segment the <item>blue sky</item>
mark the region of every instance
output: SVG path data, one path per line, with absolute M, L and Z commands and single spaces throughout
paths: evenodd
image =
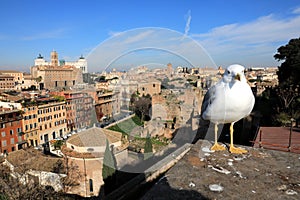
M 0 68 L 5 69 L 28 70 L 34 64 L 34 60 L 40 52 L 48 61 L 51 50 L 56 50 L 59 54 L 59 58 L 71 61 L 78 59 L 81 54 L 89 58 L 89 72 L 98 71 L 107 65 L 120 69 L 124 66 L 131 66 L 150 63 L 156 63 L 160 64 L 170 62 L 174 65 L 185 65 L 186 59 L 193 65 L 202 67 L 207 65 L 224 66 L 234 63 L 239 63 L 248 67 L 255 66 L 276 66 L 280 64 L 272 58 L 279 46 L 284 45 L 292 38 L 300 37 L 300 2 L 296 0 L 290 0 L 286 1 L 278 0 L 269 1 L 255 0 L 248 1 L 232 0 L 191 1 L 187 0 L 176 1 L 172 0 L 130 1 L 106 1 L 102 0 L 72 1 L 67 0 L 35 1 L 31 0 L 21 1 L 12 0 L 1 2 L 0 55 Z M 185 39 L 169 44 L 170 35 Z M 205 58 L 194 59 L 201 53 Z M 167 52 L 169 56 L 160 55 L 159 52 Z M 206 63 L 202 60 L 211 60 Z M 178 57 L 178 62 L 173 56 Z M 111 52 L 117 52 L 113 56 Z M 97 57 L 97 61 L 91 58 Z M 150 46 L 152 50 L 147 50 Z M 137 52 L 131 50 L 135 48 Z

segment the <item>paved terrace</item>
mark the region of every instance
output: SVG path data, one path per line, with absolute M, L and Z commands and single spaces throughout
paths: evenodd
M 209 152 L 210 142 L 199 140 L 184 157 L 161 178 L 142 198 L 143 200 L 158 199 L 220 199 L 224 200 L 229 199 L 300 199 L 300 154 L 255 148 L 245 147 L 250 153 L 243 155 L 237 155 L 231 154 L 227 151 L 219 152 Z

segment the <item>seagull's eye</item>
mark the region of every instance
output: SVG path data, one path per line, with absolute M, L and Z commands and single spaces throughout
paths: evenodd
M 230 74 L 230 71 L 227 71 L 228 74 Z

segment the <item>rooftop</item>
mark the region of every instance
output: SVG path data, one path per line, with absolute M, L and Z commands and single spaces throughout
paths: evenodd
M 62 160 L 64 159 L 55 157 L 49 156 L 44 155 L 41 151 L 31 148 L 24 150 L 23 149 L 16 151 L 14 151 L 8 154 L 7 159 L 15 168 L 16 166 L 16 170 L 20 169 L 21 171 L 24 167 L 27 169 L 29 169 L 41 171 L 46 171 L 50 172 L 53 171 L 56 166 L 58 161 L 64 161 Z
M 116 132 L 112 131 L 108 132 L 109 130 L 102 129 L 97 127 L 92 127 L 92 128 L 82 131 L 77 134 L 70 137 L 67 142 L 76 146 L 83 147 L 96 147 L 106 146 L 106 138 L 108 139 L 110 143 L 114 143 L 120 141 L 121 141 L 121 134 L 117 134 Z
M 239 155 L 231 154 L 227 151 L 217 152 L 209 152 L 211 142 L 199 140 L 183 158 L 172 168 L 142 197 L 143 200 L 158 199 L 245 199 L 299 199 L 300 195 L 300 155 L 292 153 L 248 147 L 244 147 L 250 152 L 244 155 Z
M 19 71 L 13 70 L 0 70 L 0 73 L 24 73 Z

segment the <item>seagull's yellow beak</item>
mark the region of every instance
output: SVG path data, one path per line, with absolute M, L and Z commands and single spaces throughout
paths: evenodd
M 236 80 L 237 80 L 241 81 L 241 77 L 240 74 L 236 74 L 234 78 Z

